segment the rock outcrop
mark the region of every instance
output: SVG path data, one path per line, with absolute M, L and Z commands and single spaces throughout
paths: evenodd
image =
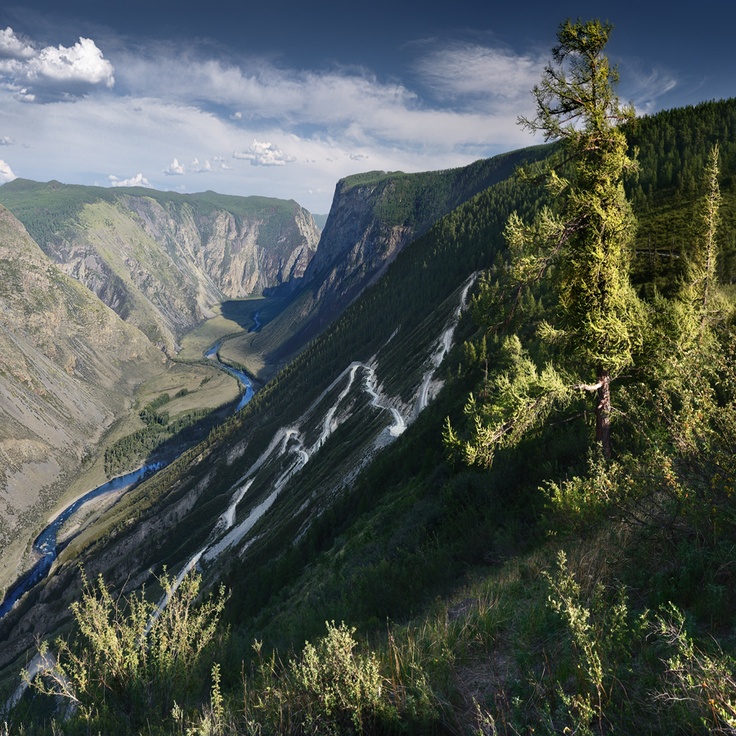
M 295 202 L 259 197 L 236 197 L 213 194 L 184 195 L 135 189 L 106 189 L 17 180 L 0 188 L 0 200 L 24 222 L 41 247 L 65 272 L 81 282 L 123 318 L 141 329 L 154 343 L 171 355 L 176 352 L 179 337 L 211 314 L 211 306 L 222 301 L 256 295 L 273 288 L 291 289 L 301 281 L 316 249 L 320 233 L 310 214 Z M 40 200 L 50 203 L 47 208 L 39 207 Z

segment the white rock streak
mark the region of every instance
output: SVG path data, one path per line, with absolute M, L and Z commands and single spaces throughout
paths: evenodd
M 360 369 L 364 372 L 363 389 L 370 397 L 372 406 L 391 413 L 392 423 L 387 429 L 391 440 L 400 436 L 407 429 L 407 422 L 397 408 L 381 396 L 372 359 L 368 364 L 354 361 L 325 389 L 302 415 L 295 426 L 282 427 L 275 433 L 266 449 L 234 485 L 234 491 L 228 508 L 218 519 L 211 536 L 213 540 L 195 554 L 173 582 L 170 592 L 161 599 L 158 612 L 151 618 L 149 629 L 185 576 L 202 562 L 210 563 L 219 558 L 226 550 L 237 547 L 271 507 L 289 480 L 305 466 L 340 424 L 338 413 L 340 406 L 356 386 L 356 375 Z M 419 390 L 415 414 L 423 410 L 429 402 L 433 375 L 450 349 L 458 319 L 465 307 L 468 292 L 478 274 L 473 274 L 463 287 L 459 306 L 453 315 L 452 322 L 442 333 Z M 292 459 L 272 483 L 270 493 L 252 509 L 240 523 L 235 524 L 237 508 L 250 489 L 260 471 L 270 462 L 286 459 L 289 455 Z M 307 448 L 298 427 L 303 426 L 324 400 L 347 376 L 347 382 L 334 401 L 324 413 L 320 435 L 312 446 Z
M 460 303 L 453 316 L 451 324 L 446 328 L 438 342 L 438 347 L 432 356 L 430 368 L 425 372 L 419 393 L 417 405 L 417 414 L 426 408 L 430 399 L 430 390 L 434 374 L 451 348 L 455 330 L 460 317 L 466 306 L 467 297 L 469 290 L 477 278 L 478 273 L 474 272 L 468 279 L 464 285 L 461 294 Z
M 394 421 L 393 425 L 389 429 L 390 435 L 395 438 L 401 435 L 406 429 L 406 422 L 395 407 L 381 403 L 376 384 L 377 381 L 375 373 L 375 369 L 371 366 L 363 366 L 366 370 L 365 386 L 366 390 L 372 398 L 372 405 L 378 408 L 388 410 L 392 414 Z

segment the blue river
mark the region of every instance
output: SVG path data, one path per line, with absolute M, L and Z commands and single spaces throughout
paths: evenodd
M 67 507 L 42 530 L 33 543 L 33 550 L 39 557 L 34 566 L 9 587 L 4 598 L 0 604 L 0 620 L 22 596 L 44 578 L 49 572 L 54 561 L 71 539 L 61 544 L 57 544 L 57 535 L 63 524 L 71 518 L 84 504 L 93 499 L 115 491 L 127 490 L 139 481 L 161 469 L 165 464 L 160 462 L 145 465 L 136 470 L 112 479 L 83 495 Z M 222 342 L 218 343 L 204 353 L 205 357 L 216 361 L 220 367 L 238 379 L 245 388 L 236 407 L 236 411 L 242 409 L 252 398 L 255 392 L 251 379 L 243 372 L 233 368 L 221 361 L 218 354 Z

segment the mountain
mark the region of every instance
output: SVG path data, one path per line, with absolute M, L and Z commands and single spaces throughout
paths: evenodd
M 320 234 L 310 214 L 294 202 L 260 197 L 243 198 L 206 192 L 198 195 L 182 195 L 143 189 L 116 189 L 62 185 L 57 182 L 39 183 L 18 179 L 0 187 L 0 201 L 22 221 L 41 248 L 62 270 L 80 281 L 121 316 L 139 329 L 169 354 L 174 354 L 181 335 L 212 314 L 211 307 L 225 299 L 236 299 L 261 294 L 264 289 L 279 287 L 292 288 L 303 276 L 317 246 Z
M 364 290 L 379 279 L 401 251 L 442 217 L 483 190 L 508 178 L 518 166 L 542 155 L 537 147 L 480 161 L 462 168 L 413 174 L 375 171 L 349 177 L 338 182 L 330 211 L 316 254 L 309 264 L 292 300 L 280 314 L 257 334 L 246 336 L 233 343 L 233 350 L 239 342 L 239 354 L 246 355 L 255 353 L 263 356 L 266 367 L 263 376 L 273 375 L 274 367 L 284 364 L 330 324 Z
M 162 369 L 163 356 L 137 328 L 125 322 L 73 278 L 63 273 L 41 250 L 22 225 L 6 208 L 0 206 L 0 397 L 0 547 L 5 547 L 39 512 L 39 503 L 46 508 L 54 499 L 51 487 L 80 466 L 116 416 L 130 407 L 136 387 Z
M 163 562 L 173 571 L 199 553 L 210 583 L 223 575 L 259 574 L 265 567 L 252 567 L 246 560 L 267 557 L 277 548 L 287 551 L 324 518 L 332 518 L 334 505 L 352 500 L 355 477 L 388 445 L 402 441 L 405 431 L 422 415 L 447 378 L 439 366 L 446 355 L 475 273 L 491 264 L 503 242 L 499 231 L 513 207 L 528 208 L 533 201 L 509 178 L 482 191 L 398 253 L 379 280 L 344 311 L 343 315 L 256 395 L 245 409 L 211 434 L 207 442 L 187 452 L 178 461 L 124 497 L 102 523 L 85 531 L 60 555 L 55 573 L 0 623 L 7 639 L 0 647 L 4 661 L 29 645 L 30 634 L 60 621 L 59 594 L 72 595 L 78 589 L 77 560 L 81 560 L 91 577 L 99 571 L 117 583 L 139 585 Z M 517 160 L 532 159 L 542 154 L 537 150 L 522 153 Z

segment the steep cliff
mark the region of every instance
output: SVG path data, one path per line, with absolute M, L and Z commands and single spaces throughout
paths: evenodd
M 0 547 L 5 547 L 12 536 L 38 512 L 37 504 L 58 479 L 77 468 L 92 445 L 96 443 L 117 414 L 129 405 L 136 386 L 162 369 L 163 356 L 139 330 L 123 321 L 83 286 L 59 270 L 29 236 L 22 224 L 7 210 L 0 206 Z
M 315 255 L 308 266 L 294 298 L 284 311 L 258 334 L 240 339 L 242 354 L 257 353 L 266 357 L 264 376 L 296 354 L 338 316 L 363 291 L 378 280 L 401 251 L 445 215 L 483 190 L 511 176 L 519 165 L 540 155 L 539 149 L 531 148 L 485 160 L 457 169 L 412 174 L 374 171 L 349 177 L 338 182 L 330 212 Z
M 294 202 L 258 197 L 231 197 L 208 192 L 194 196 L 137 189 L 106 189 L 17 180 L 0 188 L 0 200 L 24 223 L 41 247 L 65 272 L 77 278 L 124 319 L 139 327 L 155 344 L 172 354 L 181 335 L 211 314 L 210 307 L 224 299 L 260 295 L 264 289 L 283 287 L 292 288 L 303 276 L 318 244 L 319 232 L 309 213 Z

